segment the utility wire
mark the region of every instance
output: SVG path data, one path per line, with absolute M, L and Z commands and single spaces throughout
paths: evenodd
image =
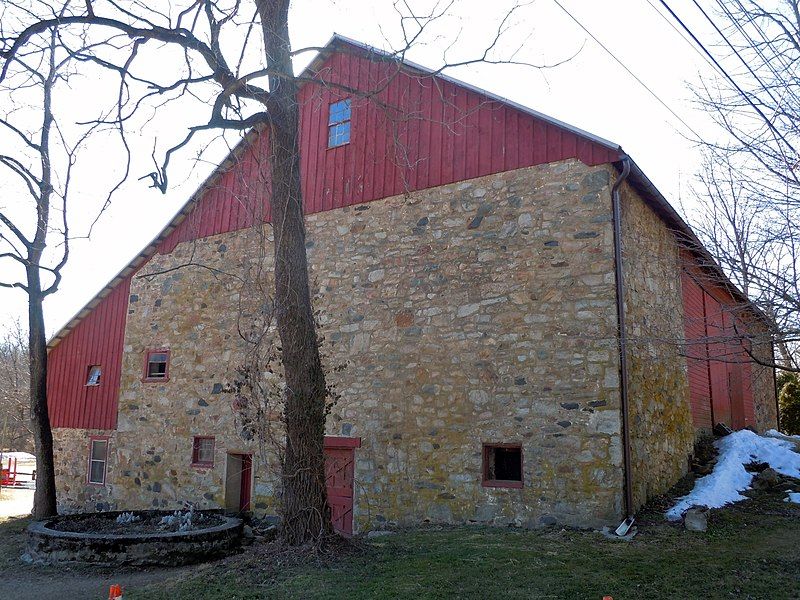
M 744 38 L 758 55 L 762 59 L 762 64 L 768 68 L 772 73 L 776 80 L 784 84 L 785 89 L 797 100 L 797 97 L 788 84 L 786 85 L 783 77 L 778 71 L 772 61 L 766 57 L 758 42 L 750 36 L 739 21 L 730 10 L 723 0 L 717 0 L 717 2 L 727 16 L 734 24 Z M 743 14 L 747 15 L 748 23 L 758 32 L 763 43 L 770 47 L 773 52 L 773 59 L 783 68 L 788 70 L 791 65 L 784 62 L 782 53 L 778 51 L 768 39 L 756 20 L 750 15 L 740 0 L 734 0 Z
M 758 114 L 764 121 L 773 133 L 783 141 L 796 156 L 798 154 L 794 147 L 784 137 L 762 111 L 727 72 L 688 27 L 672 9 L 665 0 L 660 0 L 661 3 L 673 17 L 692 38 L 695 42 L 713 62 L 744 99 Z
M 659 10 L 653 2 L 653 0 L 645 0 L 651 7 L 685 42 L 709 65 L 716 70 L 714 63 L 710 61 L 708 57 L 687 37 L 685 33 L 678 28 L 663 12 Z
M 764 82 L 759 77 L 746 60 L 742 57 L 737 48 L 736 48 L 708 14 L 696 0 L 692 1 L 698 9 L 731 49 L 734 53 L 745 66 L 757 82 L 761 85 L 764 90 L 777 105 L 779 102 L 773 95 Z
M 593 34 L 567 9 L 563 6 L 559 0 L 552 1 L 577 24 L 584 32 L 608 54 L 654 98 L 665 108 L 699 140 L 703 138 L 694 129 L 663 100 L 634 73 L 606 46 Z

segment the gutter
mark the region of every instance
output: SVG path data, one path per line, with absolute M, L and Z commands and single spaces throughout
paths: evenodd
M 614 269 L 616 285 L 616 298 L 618 322 L 618 339 L 620 364 L 619 373 L 620 379 L 621 421 L 622 425 L 621 432 L 623 449 L 625 508 L 626 519 L 619 526 L 616 530 L 617 535 L 622 536 L 626 535 L 634 521 L 634 507 L 632 481 L 630 437 L 628 406 L 628 373 L 626 319 L 624 296 L 625 286 L 622 259 L 621 202 L 619 189 L 628 177 L 631 171 L 631 159 L 626 155 L 621 155 L 622 172 L 615 182 L 611 190 L 614 255 Z

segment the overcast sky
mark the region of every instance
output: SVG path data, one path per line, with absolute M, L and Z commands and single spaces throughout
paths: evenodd
M 508 39 L 507 51 L 525 39 L 525 56 L 548 64 L 578 54 L 558 67 L 543 70 L 505 65 L 486 65 L 451 71 L 451 75 L 620 144 L 678 209 L 693 210 L 688 187 L 699 166 L 699 154 L 690 139 L 693 134 L 664 104 L 702 136 L 718 135 L 710 118 L 695 108 L 687 82 L 713 79 L 715 73 L 688 41 L 671 26 L 658 0 L 617 0 L 613 2 L 557 0 L 663 102 L 656 99 L 559 7 L 555 0 L 535 0 L 518 13 Z M 173 159 L 179 164 L 175 187 L 166 195 L 148 188 L 146 182 L 135 180 L 146 172 L 146 162 L 135 160 L 133 178 L 120 191 L 95 228 L 91 239 L 75 240 L 60 290 L 45 303 L 45 316 L 49 335 L 56 331 L 163 228 L 213 166 L 214 161 L 224 157 L 225 147 L 220 144 L 198 164 L 193 159 L 196 153 L 191 149 Z M 389 50 L 391 40 L 397 40 L 398 20 L 386 0 L 324 2 L 320 0 L 298 0 L 293 3 L 290 23 L 294 48 L 324 44 L 334 32 Z M 462 41 L 479 41 L 479 31 L 490 31 L 486 23 L 496 23 L 506 3 L 464 0 L 457 3 L 458 19 L 450 21 L 449 28 L 463 27 Z M 670 4 L 709 47 L 718 42 L 690 0 L 674 0 Z M 17 317 L 25 322 L 25 296 L 21 292 L 0 289 L 0 328 Z M 441 65 L 444 37 L 414 50 L 409 59 L 435 68 Z M 134 152 L 148 159 L 153 144 L 145 134 L 134 140 Z M 93 157 L 93 172 L 113 171 L 114 165 Z M 113 88 L 115 82 L 99 79 L 91 83 L 98 90 Z M 80 180 L 84 193 L 92 192 L 92 178 L 85 176 Z M 307 54 L 298 61 L 298 68 L 313 57 Z M 184 130 L 177 128 L 173 139 L 177 140 Z M 3 198 L 4 206 L 14 199 Z

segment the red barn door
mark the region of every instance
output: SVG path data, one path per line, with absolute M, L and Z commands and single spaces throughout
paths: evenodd
M 334 529 L 339 533 L 345 535 L 353 535 L 353 503 L 355 448 L 360 447 L 360 438 L 326 436 L 324 449 L 325 457 L 325 471 L 328 500 L 331 510 L 331 517 Z

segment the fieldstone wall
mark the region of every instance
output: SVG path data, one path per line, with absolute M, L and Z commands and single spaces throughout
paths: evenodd
M 694 432 L 689 400 L 688 378 L 686 360 L 681 354 L 681 343 L 684 338 L 684 322 L 679 247 L 673 234 L 659 217 L 652 211 L 626 182 L 621 188 L 623 265 L 628 339 L 629 389 L 629 413 L 634 503 L 638 508 L 651 497 L 664 492 L 688 470 L 688 457 L 693 448 Z
M 109 483 L 115 481 L 118 462 L 113 458 L 116 444 L 116 431 L 58 428 L 53 430 L 55 474 L 57 487 L 59 512 L 63 514 L 84 510 L 97 511 L 110 510 L 116 506 L 114 486 Z M 109 438 L 109 453 L 110 459 L 107 464 L 106 485 L 88 484 L 88 471 L 89 449 L 91 436 L 103 436 Z
M 778 423 L 778 409 L 776 399 L 775 375 L 774 370 L 775 369 L 752 362 L 750 366 L 752 375 L 751 380 L 755 421 L 755 427 L 758 432 L 762 433 L 770 429 L 777 429 Z M 770 336 L 766 326 L 756 323 L 752 323 L 748 326 L 755 331 L 756 341 L 753 346 L 753 354 L 767 364 L 775 364 L 775 358 L 772 346 L 768 341 Z
M 329 375 L 342 397 L 328 423 L 329 434 L 361 437 L 363 446 L 356 450 L 355 522 L 358 530 L 423 521 L 595 525 L 618 521 L 622 512 L 622 471 L 609 166 L 591 168 L 577 161 L 565 161 L 477 179 L 306 217 L 311 274 L 331 364 L 347 363 L 345 370 Z M 232 381 L 245 349 L 237 328 L 247 321 L 251 299 L 240 281 L 261 270 L 268 290 L 272 256 L 272 232 L 269 226 L 182 243 L 171 254 L 156 256 L 132 279 L 117 430 L 112 442 L 105 501 L 117 509 L 172 508 L 189 499 L 204 507 L 224 506 L 225 453 L 254 451 L 256 513 L 276 511 L 276 467 L 238 434 L 226 385 Z M 522 443 L 524 458 L 523 489 L 482 487 L 482 446 L 484 442 Z M 66 458 L 69 453 L 86 456 L 85 432 L 58 432 L 61 470 L 59 497 L 62 504 L 92 506 L 99 492 L 85 492 L 83 461 Z M 146 349 L 170 348 L 169 382 L 151 383 L 141 381 Z M 214 468 L 190 467 L 194 435 L 216 436 Z

